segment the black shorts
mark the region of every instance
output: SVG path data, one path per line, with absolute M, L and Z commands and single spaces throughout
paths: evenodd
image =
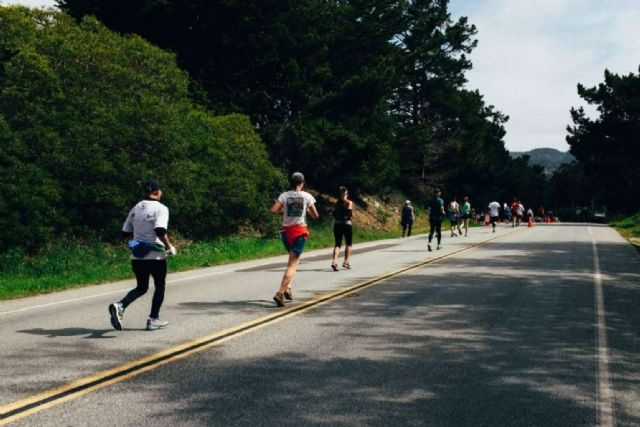
M 334 232 L 335 246 L 340 248 L 342 244 L 343 236 L 347 247 L 348 246 L 352 246 L 352 224 L 336 223 L 335 222 L 333 230 Z

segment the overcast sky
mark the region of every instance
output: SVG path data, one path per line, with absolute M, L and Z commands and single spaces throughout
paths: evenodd
M 505 141 L 508 150 L 521 151 L 542 147 L 550 147 L 565 151 L 569 148 L 565 141 L 566 127 L 571 122 L 569 111 L 572 106 L 583 105 L 576 91 L 577 82 L 592 86 L 602 81 L 605 68 L 620 74 L 637 73 L 640 62 L 640 0 L 450 0 L 450 9 L 453 17 L 468 16 L 471 23 L 477 26 L 479 44 L 471 56 L 474 67 L 468 74 L 470 89 L 478 89 L 485 97 L 485 101 L 509 116 Z M 1 5 L 22 4 L 33 6 L 53 6 L 54 0 L 0 0 Z

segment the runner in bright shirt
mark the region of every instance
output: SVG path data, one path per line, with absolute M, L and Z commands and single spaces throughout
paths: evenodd
M 273 298 L 277 305 L 281 307 L 285 305 L 285 299 L 293 300 L 291 287 L 299 262 L 299 258 L 302 253 L 309 234 L 306 222 L 306 213 L 308 212 L 310 216 L 317 219 L 319 215 L 315 206 L 316 199 L 308 192 L 302 191 L 305 181 L 303 174 L 295 171 L 291 176 L 292 190 L 282 193 L 274 203 L 270 210 L 271 213 L 276 214 L 282 213 L 282 222 L 281 237 L 286 250 L 289 254 L 288 263 L 278 291 Z
M 155 330 L 166 327 L 169 322 L 159 318 L 159 314 L 164 298 L 167 269 L 166 253 L 176 255 L 176 250 L 169 240 L 167 232 L 169 217 L 169 209 L 160 202 L 163 192 L 160 184 L 156 181 L 148 181 L 143 187 L 144 199 L 136 204 L 130 211 L 122 228 L 123 237 L 127 238 L 131 254 L 131 262 L 133 271 L 136 277 L 137 287 L 131 291 L 121 300 L 108 306 L 112 326 L 118 330 L 123 330 L 123 317 L 125 309 L 132 303 L 148 291 L 150 275 L 153 277 L 155 289 L 152 300 L 151 312 L 147 321 L 147 330 Z
M 519 201 L 518 202 L 518 206 L 517 211 L 518 221 L 517 226 L 519 226 L 521 224 L 524 217 L 525 212 L 525 208 L 523 204 Z
M 471 208 L 471 207 L 468 196 L 464 196 L 464 201 L 460 209 L 461 217 L 463 225 L 464 231 L 464 236 L 467 237 L 468 233 L 468 221 L 470 216 Z
M 494 232 L 495 234 L 496 222 L 497 222 L 499 217 L 500 203 L 494 200 L 488 206 L 489 210 L 489 214 L 492 227 L 492 232 Z
M 519 225 L 519 224 L 521 217 L 519 219 L 518 215 L 518 211 L 520 204 L 517 198 L 513 198 L 513 200 L 510 206 L 510 210 L 512 217 L 512 227 L 520 226 Z
M 441 239 L 442 235 L 441 230 L 442 221 L 445 215 L 444 202 L 441 197 L 441 190 L 437 187 L 434 191 L 434 196 L 428 205 L 429 211 L 429 215 L 430 229 L 428 241 L 428 251 L 432 251 L 431 242 L 435 232 L 437 239 L 437 250 L 441 249 Z

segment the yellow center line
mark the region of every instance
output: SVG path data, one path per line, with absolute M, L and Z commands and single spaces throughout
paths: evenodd
M 0 408 L 0 425 L 4 425 L 113 384 L 117 383 L 210 348 L 264 327 L 316 308 L 330 302 L 344 297 L 357 290 L 361 290 L 380 283 L 392 277 L 411 271 L 514 233 L 519 229 L 508 232 L 442 255 L 385 274 L 348 287 L 339 289 L 310 300 L 280 310 L 276 313 L 269 314 L 185 343 L 146 357 L 131 361 L 124 364 L 77 380 L 5 405 Z

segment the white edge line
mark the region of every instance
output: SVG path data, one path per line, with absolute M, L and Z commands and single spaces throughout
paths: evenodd
M 591 239 L 594 263 L 594 283 L 596 312 L 597 350 L 597 384 L 596 421 L 597 425 L 611 427 L 615 426 L 615 417 L 614 394 L 611 382 L 611 377 L 609 367 L 609 363 L 610 359 L 607 340 L 606 327 L 606 311 L 605 311 L 601 271 L 598 251 L 595 237 L 590 227 L 588 227 L 589 234 L 591 235 Z

